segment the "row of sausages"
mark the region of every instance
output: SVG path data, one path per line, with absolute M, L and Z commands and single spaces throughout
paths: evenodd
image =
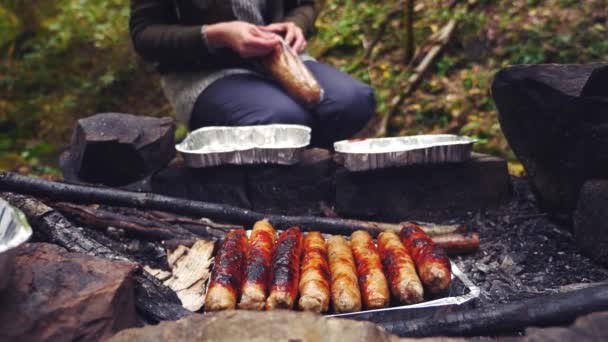
M 328 312 L 330 303 L 335 314 L 388 307 L 392 297 L 403 305 L 423 302 L 425 290 L 435 294 L 448 290 L 451 279 L 450 263 L 445 253 L 415 224 L 405 224 L 400 233 L 386 232 L 379 234 L 376 244 L 367 231 L 355 231 L 348 241 L 341 236 L 333 236 L 325 240 L 320 232 L 308 232 L 305 237 L 297 227 L 290 228 L 282 232 L 277 239 L 275 230 L 268 221 L 260 221 L 255 224 L 248 240 L 244 229 L 231 231 L 226 236 L 216 256 L 214 265 L 205 301 L 205 311 L 214 311 L 238 308 L 252 310 L 292 309 L 297 306 L 301 310 L 317 312 Z

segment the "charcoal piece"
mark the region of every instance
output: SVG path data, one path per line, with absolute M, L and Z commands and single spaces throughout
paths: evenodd
M 100 113 L 77 121 L 69 150 L 61 156 L 60 163 L 65 179 L 71 181 L 98 183 L 113 186 L 121 186 L 141 180 L 154 171 L 166 165 L 175 155 L 174 141 L 175 123 L 173 119 L 168 117 L 156 118 L 117 113 Z
M 470 160 L 460 163 L 418 165 L 361 172 L 350 172 L 345 169 L 339 169 L 335 174 L 336 188 L 336 212 L 347 217 L 368 218 L 391 221 L 414 220 L 430 221 L 445 219 L 471 211 L 494 207 L 507 201 L 511 195 L 510 181 L 505 160 L 485 155 L 475 154 Z
M 606 180 L 591 180 L 585 183 L 580 194 L 574 218 L 574 235 L 580 251 L 594 260 L 608 266 L 608 179 Z
M 252 205 L 252 209 L 263 213 L 274 214 L 299 215 L 321 215 L 321 203 L 332 203 L 334 198 L 333 177 L 335 166 L 329 151 L 315 148 L 306 150 L 302 154 L 301 160 L 298 164 L 290 166 L 277 166 L 265 165 L 250 167 L 247 172 L 247 192 Z
M 542 209 L 547 211 L 554 217 L 569 220 L 576 205 L 578 193 L 586 179 L 608 177 L 608 98 L 605 85 L 607 82 L 608 66 L 603 64 L 591 65 L 537 65 L 515 66 L 503 69 L 496 75 L 492 87 L 492 93 L 499 112 L 499 120 L 503 131 L 511 147 L 525 168 Z

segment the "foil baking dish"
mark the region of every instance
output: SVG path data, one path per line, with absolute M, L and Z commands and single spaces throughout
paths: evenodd
M 16 252 L 16 248 L 26 242 L 32 234 L 32 230 L 26 219 L 24 214 L 19 210 L 9 205 L 9 203 L 0 198 L 0 287 L 0 291 L 4 289 L 8 284 L 13 269 Z
M 204 127 L 190 133 L 176 148 L 183 156 L 186 164 L 191 167 L 199 168 L 230 164 L 234 165 L 257 164 L 270 164 L 291 165 L 297 163 L 300 159 L 302 150 L 309 145 L 311 129 L 305 126 L 297 125 L 274 124 L 270 125 L 230 127 Z
M 424 135 L 401 137 L 354 140 L 345 140 L 334 143 L 334 149 L 344 162 L 344 166 L 350 171 L 360 171 L 418 164 L 445 163 L 450 162 L 461 162 L 470 158 L 475 140 L 468 137 L 443 134 L 439 135 Z
M 464 273 L 451 261 L 452 280 L 448 294 L 442 298 L 430 299 L 418 304 L 396 306 L 380 309 L 361 311 L 350 313 L 327 315 L 327 317 L 331 317 L 370 321 L 382 325 L 390 330 L 390 325 L 396 322 L 417 318 L 425 317 L 444 312 L 449 312 L 457 310 L 462 310 L 471 308 L 480 294 L 480 289 L 472 283 Z

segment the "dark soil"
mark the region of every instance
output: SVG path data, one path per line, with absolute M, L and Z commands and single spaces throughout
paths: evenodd
M 490 303 L 505 303 L 527 298 L 579 289 L 591 284 L 608 280 L 608 269 L 592 261 L 578 252 L 570 226 L 553 222 L 537 208 L 535 199 L 526 180 L 521 178 L 513 178 L 514 195 L 510 203 L 498 209 L 481 213 L 472 213 L 463 219 L 470 229 L 480 233 L 482 241 L 479 251 L 471 255 L 452 258 L 458 266 L 481 290 L 479 305 Z

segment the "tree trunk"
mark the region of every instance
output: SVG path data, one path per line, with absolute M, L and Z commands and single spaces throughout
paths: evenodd
M 415 47 L 414 22 L 414 14 L 415 0 L 407 0 L 406 7 L 405 5 L 404 22 L 405 37 L 404 40 L 404 62 L 407 66 L 411 62 L 414 56 L 415 51 Z

